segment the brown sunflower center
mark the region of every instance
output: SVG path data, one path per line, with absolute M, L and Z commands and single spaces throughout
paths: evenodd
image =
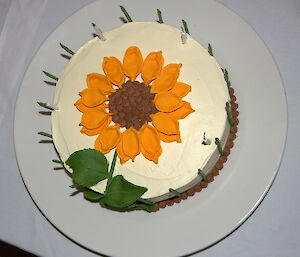
M 146 121 L 151 121 L 150 115 L 157 112 L 155 106 L 152 101 L 155 95 L 150 93 L 151 86 L 146 87 L 144 83 L 141 83 L 137 81 L 132 82 L 128 81 L 121 86 L 123 87 L 119 89 L 114 93 L 109 96 L 109 112 L 112 113 L 112 118 L 113 122 L 118 123 L 122 127 L 130 128 L 131 126 L 138 130 L 144 125 Z

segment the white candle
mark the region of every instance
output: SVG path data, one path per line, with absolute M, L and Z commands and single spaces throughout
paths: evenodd
M 206 132 L 204 132 L 202 144 L 205 145 L 210 145 L 211 143 L 211 142 L 207 137 L 206 139 L 205 133 Z
M 187 36 L 185 32 L 181 32 L 181 38 L 182 44 L 186 44 Z
M 102 41 L 106 41 L 106 39 L 103 34 L 101 30 L 100 31 L 99 27 L 97 27 L 93 22 L 92 24 L 94 29 L 97 35 Z
M 46 102 L 46 106 L 52 109 L 52 111 L 54 111 L 59 110 L 57 109 L 59 108 L 54 105 L 47 103 Z

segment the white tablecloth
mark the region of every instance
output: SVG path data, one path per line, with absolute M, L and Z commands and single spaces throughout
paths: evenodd
M 241 16 L 253 27 L 269 48 L 280 70 L 287 95 L 289 115 L 288 138 L 285 152 L 278 175 L 270 191 L 263 202 L 250 218 L 237 230 L 225 239 L 195 256 L 218 256 L 227 257 L 238 256 L 242 257 L 267 256 L 283 257 L 288 256 L 300 256 L 300 218 L 300 174 L 299 170 L 300 164 L 300 144 L 297 133 L 300 128 L 300 88 L 299 84 L 300 58 L 300 0 L 219 0 L 222 4 L 232 9 Z M 25 250 L 40 256 L 94 256 L 96 255 L 77 245 L 58 232 L 43 216 L 36 207 L 28 194 L 20 176 L 15 156 L 13 141 L 13 128 L 14 108 L 18 90 L 27 66 L 41 44 L 54 29 L 58 25 L 75 11 L 92 0 L 0 0 L 0 77 L 1 81 L 0 106 L 0 164 L 0 240 L 10 243 Z

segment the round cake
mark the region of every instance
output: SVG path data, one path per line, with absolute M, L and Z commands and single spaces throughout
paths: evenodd
M 226 111 L 226 103 L 230 101 L 229 91 L 222 70 L 213 56 L 188 34 L 184 43 L 181 38 L 182 32 L 178 29 L 169 25 L 152 22 L 129 22 L 115 29 L 102 33 L 106 40 L 102 40 L 96 37 L 85 43 L 72 57 L 62 72 L 56 86 L 53 104 L 56 108 L 52 115 L 52 129 L 53 141 L 62 161 L 65 162 L 71 154 L 82 149 L 99 148 L 111 163 L 115 150 L 107 151 L 97 144 L 98 135 L 87 135 L 90 127 L 86 125 L 95 122 L 78 110 L 79 99 L 83 99 L 88 86 L 87 78 L 91 78 L 95 74 L 108 77 L 110 71 L 105 70 L 110 64 L 111 59 L 117 64 L 125 65 L 125 55 L 130 54 L 130 50 L 139 48 L 144 67 L 148 57 L 153 52 L 163 57 L 162 70 L 167 67 L 177 67 L 178 75 L 175 79 L 177 83 L 188 86 L 188 90 L 179 97 L 174 97 L 177 93 L 172 93 L 173 99 L 169 99 L 170 93 L 166 96 L 155 90 L 155 79 L 150 80 L 140 72 L 135 76 L 131 77 L 127 73 L 125 80 L 121 78 L 118 82 L 111 81 L 113 90 L 103 95 L 102 106 L 105 111 L 107 125 L 98 131 L 100 135 L 103 128 L 109 126 L 120 130 L 121 137 L 129 132 L 132 138 L 135 134 L 141 138 L 141 133 L 158 133 L 160 137 L 160 149 L 154 154 L 149 157 L 146 148 L 158 143 L 151 140 L 138 147 L 142 153 L 127 158 L 123 151 L 117 148 L 119 157 L 116 163 L 114 176 L 121 175 L 129 182 L 147 188 L 143 198 L 156 202 L 174 197 L 174 192 L 183 192 L 194 186 L 201 181 L 203 177 L 209 173 L 219 159 L 220 155 L 215 139 L 219 138 L 219 148 L 224 148 L 230 131 L 230 127 Z M 170 140 L 162 138 L 168 125 L 163 122 L 164 118 L 186 103 L 189 109 L 184 117 L 172 117 L 178 128 L 174 139 Z M 97 192 L 103 193 L 106 186 L 107 178 L 90 188 Z M 131 114 L 132 119 L 127 119 L 126 112 Z M 113 141 L 113 133 L 106 138 Z M 167 88 L 165 92 L 173 92 L 174 89 Z M 89 92 L 88 99 L 96 95 Z M 101 113 L 96 115 L 96 120 L 100 119 Z M 68 170 L 72 172 L 71 168 L 65 165 Z M 198 173 L 200 168 L 202 176 Z M 143 109 L 147 115 L 143 115 Z

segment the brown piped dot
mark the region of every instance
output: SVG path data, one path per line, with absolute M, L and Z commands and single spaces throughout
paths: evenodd
M 223 151 L 225 156 L 228 156 L 230 153 L 230 149 L 226 147 L 225 147 Z
M 200 185 L 202 188 L 206 188 L 208 185 L 209 184 L 205 181 L 201 181 L 200 184 Z
M 230 132 L 232 133 L 236 133 L 237 132 L 237 128 L 238 127 L 235 126 L 231 127 Z
M 195 193 L 196 192 L 192 189 L 189 189 L 187 192 L 188 196 L 193 196 Z
M 231 97 L 231 103 L 235 103 L 236 101 L 236 97 L 237 96 L 233 95 Z
M 175 204 L 176 203 L 180 203 L 181 201 L 182 200 L 178 197 L 174 199 Z
M 228 139 L 230 140 L 234 140 L 236 138 L 236 134 L 230 133 Z
M 227 161 L 227 157 L 226 156 L 222 156 L 219 158 L 219 162 L 224 163 Z
M 188 198 L 188 196 L 186 192 L 184 192 L 183 194 L 182 192 L 181 199 L 183 199 L 184 200 Z
M 167 200 L 166 203 L 168 206 L 171 206 L 175 203 L 171 200 Z
M 234 93 L 234 89 L 232 88 L 229 89 L 231 95 L 235 94 Z
M 196 192 L 200 192 L 202 190 L 202 186 L 201 188 L 200 184 L 199 184 L 194 187 L 194 188 Z
M 239 111 L 235 110 L 231 110 L 233 111 L 231 113 L 233 117 L 237 117 L 239 115 Z
M 214 167 L 211 172 L 212 175 L 214 176 L 218 176 L 219 174 L 219 170 L 215 167 Z
M 214 181 L 213 175 L 211 174 L 210 173 L 207 177 L 207 182 L 210 183 L 213 181 Z
M 161 201 L 163 202 L 159 202 L 158 205 L 160 208 L 165 208 L 166 206 L 166 201 Z
M 235 117 L 234 119 L 233 117 L 233 121 L 234 125 L 238 125 L 239 123 L 239 119 Z
M 238 108 L 238 104 L 236 103 L 231 103 L 231 109 L 234 110 Z
M 223 163 L 217 162 L 215 166 L 218 170 L 221 170 L 223 167 Z
M 231 148 L 232 148 L 234 144 L 232 140 L 228 140 L 226 144 L 226 147 Z

